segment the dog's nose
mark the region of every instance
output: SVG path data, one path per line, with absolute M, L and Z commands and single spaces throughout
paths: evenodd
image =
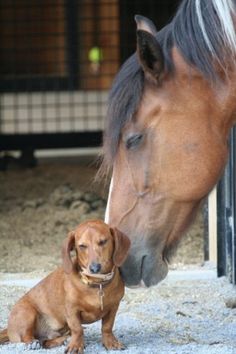
M 92 274 L 93 273 L 98 273 L 101 269 L 101 264 L 93 262 L 89 267 L 89 268 Z

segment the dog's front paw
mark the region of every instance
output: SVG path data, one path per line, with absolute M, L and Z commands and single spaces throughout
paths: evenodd
M 25 343 L 25 350 L 37 350 L 42 348 L 42 345 L 39 340 L 35 340 L 29 343 Z
M 125 348 L 125 347 L 122 343 L 117 340 L 113 334 L 104 334 L 102 340 L 103 344 L 107 350 L 124 350 Z
M 70 341 L 70 342 L 67 347 L 64 353 L 67 354 L 83 354 L 84 352 L 84 344 L 83 340 L 81 340 L 77 342 L 73 341 Z

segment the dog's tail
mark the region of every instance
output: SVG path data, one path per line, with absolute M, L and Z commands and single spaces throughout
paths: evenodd
M 0 331 L 0 344 L 2 344 L 8 342 L 9 342 L 9 338 L 7 333 L 7 329 L 3 329 L 5 330 Z

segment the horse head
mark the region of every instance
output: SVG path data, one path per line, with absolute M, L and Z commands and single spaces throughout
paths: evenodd
M 108 111 L 108 122 L 104 142 L 105 159 L 111 164 L 113 170 L 105 221 L 115 226 L 128 235 L 131 241 L 130 254 L 121 269 L 126 285 L 136 285 L 143 281 L 146 286 L 154 285 L 164 278 L 168 271 L 168 261 L 178 242 L 193 220 L 200 205 L 217 182 L 225 166 L 228 151 L 227 142 L 229 131 L 235 120 L 235 86 L 236 70 L 231 55 L 236 53 L 236 43 L 234 31 L 234 45 L 225 39 L 223 48 L 221 43 L 217 43 L 219 36 L 213 37 L 213 29 L 217 28 L 213 20 L 223 23 L 217 30 L 223 35 L 227 33 L 229 38 L 232 33 L 223 31 L 224 20 L 223 15 L 215 6 L 215 0 L 201 2 L 203 7 L 197 10 L 193 7 L 194 1 L 187 7 L 185 1 L 171 24 L 158 33 L 151 21 L 140 16 L 136 16 L 137 28 L 137 51 L 123 66 L 115 79 L 110 95 Z M 199 20 L 201 11 L 207 11 L 213 23 L 204 23 L 204 29 Z M 217 46 L 221 46 L 222 58 L 220 56 Z M 215 53 L 211 48 L 214 39 Z M 233 9 L 228 9 L 231 17 Z M 192 24 L 188 23 L 191 16 Z M 205 58 L 200 56 L 204 52 Z

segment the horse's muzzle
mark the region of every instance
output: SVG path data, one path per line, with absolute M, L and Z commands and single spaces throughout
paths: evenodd
M 129 255 L 127 259 L 121 268 L 121 273 L 126 286 L 134 286 L 139 285 L 143 282 L 147 288 L 157 284 L 167 276 L 168 270 L 168 266 L 166 262 L 161 258 L 157 258 L 150 255 L 145 255 L 138 259 L 135 256 Z

